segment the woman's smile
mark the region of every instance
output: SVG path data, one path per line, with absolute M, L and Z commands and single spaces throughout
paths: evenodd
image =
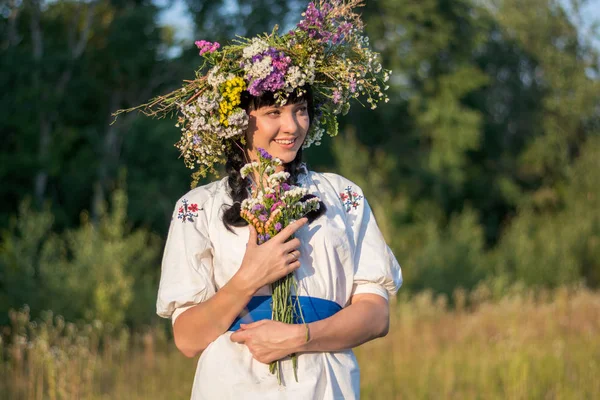
M 293 148 L 296 141 L 296 140 L 295 136 L 294 138 L 280 139 L 274 139 L 274 141 L 282 147 L 286 149 L 290 149 Z

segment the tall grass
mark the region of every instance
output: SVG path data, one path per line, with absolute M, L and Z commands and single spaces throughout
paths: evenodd
M 550 292 L 516 292 L 493 302 L 484 286 L 470 295 L 457 291 L 453 297 L 454 309 L 447 308 L 447 299 L 424 292 L 409 299 L 401 299 L 392 308 L 391 328 L 388 337 L 367 344 L 357 349 L 362 375 L 362 399 L 413 399 L 446 398 L 469 399 L 600 399 L 600 294 L 583 289 L 560 289 Z M 0 345 L 0 392 L 9 399 L 189 399 L 196 360 L 187 359 L 177 352 L 161 327 L 134 334 L 102 324 L 74 325 L 48 312 L 38 324 L 29 320 L 28 309 L 11 313 L 11 327 L 5 327 Z
M 383 340 L 371 342 L 356 350 L 362 370 L 362 391 L 365 399 L 398 398 L 413 399 L 446 398 L 469 399 L 585 399 L 600 398 L 600 383 L 596 377 L 600 375 L 600 295 L 586 290 L 571 290 L 562 288 L 552 292 L 516 294 L 494 302 L 486 301 L 486 293 L 475 292 L 472 297 L 475 310 L 467 310 L 461 307 L 463 294 L 457 292 L 454 299 L 458 306 L 457 310 L 449 311 L 443 298 L 434 299 L 428 292 L 420 294 L 411 301 L 401 302 L 393 310 L 391 333 Z
M 0 388 L 1 398 L 29 400 L 47 399 L 162 399 L 189 398 L 190 387 L 194 374 L 195 362 L 180 355 L 167 340 L 164 328 L 149 329 L 132 335 L 126 328 L 116 329 L 109 324 L 105 325 L 99 322 L 78 325 L 66 322 L 59 316 L 54 316 L 49 312 L 44 315 L 41 322 L 32 322 L 29 317 L 29 310 L 26 308 L 18 312 L 10 311 L 11 327 L 4 330 L 5 338 L 10 335 L 9 345 L 0 345 Z

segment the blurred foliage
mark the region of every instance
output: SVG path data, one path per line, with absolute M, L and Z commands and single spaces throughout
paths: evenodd
M 561 195 L 556 201 L 561 205 L 555 212 L 540 213 L 527 203 L 519 211 L 519 215 L 507 229 L 496 250 L 498 272 L 508 274 L 512 280 L 518 280 L 530 285 L 558 286 L 566 282 L 584 281 L 589 285 L 596 288 L 600 286 L 600 189 L 598 171 L 600 171 L 600 136 L 589 139 L 579 158 L 566 172 L 569 180 L 555 190 Z
M 579 281 L 592 288 L 600 287 L 600 185 L 600 78 L 599 31 L 580 29 L 585 1 L 572 1 L 568 12 L 558 0 L 532 0 L 526 7 L 518 0 L 368 0 L 362 12 L 372 44 L 382 55 L 384 65 L 394 71 L 389 90 L 390 102 L 373 111 L 356 104 L 340 122 L 340 137 L 323 139 L 323 145 L 306 152 L 307 160 L 314 169 L 339 172 L 361 186 L 392 249 L 403 266 L 406 293 L 428 289 L 451 297 L 459 288 L 476 293 L 483 280 L 495 294 L 519 284 L 546 288 Z M 151 322 L 161 249 L 174 202 L 189 188 L 189 176 L 173 145 L 180 135 L 173 122 L 128 115 L 112 124 L 112 111 L 142 103 L 153 96 L 170 90 L 192 76 L 199 59 L 192 42 L 178 43 L 172 26 L 158 26 L 159 6 L 150 0 L 108 0 L 76 1 L 10 0 L 0 3 L 0 179 L 0 325 L 6 323 L 6 310 L 28 303 L 35 318 L 47 307 L 72 319 L 95 319 L 138 326 Z M 186 0 L 198 39 L 225 41 L 237 34 L 250 35 L 271 30 L 276 23 L 285 31 L 298 21 L 307 2 L 296 0 Z
M 52 233 L 53 218 L 48 210 L 37 211 L 27 202 L 22 204 L 18 217 L 13 220 L 9 229 L 3 232 L 0 253 L 0 309 L 16 309 L 27 303 L 36 317 L 45 309 L 58 311 L 69 320 L 98 320 L 118 325 L 128 322 L 133 325 L 139 325 L 150 320 L 153 313 L 154 290 L 157 284 L 155 268 L 159 255 L 160 244 L 157 237 L 141 228 L 131 232 L 126 221 L 127 200 L 124 191 L 116 190 L 113 195 L 110 211 L 102 210 L 97 224 L 92 224 L 87 213 L 82 213 L 80 226 L 60 233 Z M 0 316 L 0 324 L 7 323 L 5 314 Z

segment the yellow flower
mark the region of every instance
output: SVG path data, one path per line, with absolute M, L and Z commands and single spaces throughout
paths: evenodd
M 221 84 L 220 90 L 223 99 L 219 104 L 220 115 L 219 118 L 220 123 L 227 127 L 228 125 L 228 118 L 231 113 L 241 102 L 241 92 L 246 89 L 246 84 L 243 78 L 239 77 L 235 77 Z

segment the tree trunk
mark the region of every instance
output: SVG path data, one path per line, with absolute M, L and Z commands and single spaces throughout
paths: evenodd
M 43 35 L 40 26 L 40 14 L 41 16 L 40 3 L 38 0 L 31 0 L 31 9 L 32 7 L 30 24 L 33 52 L 32 57 L 36 68 L 33 77 L 33 85 L 37 90 L 42 100 L 39 105 L 39 138 L 38 157 L 39 169 L 34 180 L 34 193 L 37 204 L 41 206 L 44 202 L 48 176 L 45 166 L 49 153 L 49 149 L 51 141 L 51 126 L 45 106 L 46 94 L 43 89 L 43 80 L 41 76 L 41 72 L 43 52 Z
M 52 124 L 58 117 L 59 109 L 49 109 L 49 96 L 60 99 L 65 93 L 72 76 L 76 61 L 82 56 L 88 42 L 91 24 L 97 2 L 86 4 L 82 2 L 79 6 L 79 12 L 75 14 L 75 19 L 71 25 L 71 29 L 68 36 L 70 59 L 56 83 L 51 94 L 45 89 L 44 80 L 41 75 L 43 52 L 43 34 L 40 24 L 41 9 L 39 0 L 31 0 L 32 12 L 30 27 L 31 31 L 33 50 L 33 58 L 36 68 L 33 78 L 33 83 L 40 94 L 41 98 L 39 113 L 39 122 L 40 123 L 38 157 L 39 169 L 34 179 L 34 194 L 38 205 L 42 205 L 45 199 L 48 181 L 48 164 L 52 142 Z M 85 7 L 84 25 L 78 35 L 79 21 L 81 10 Z
M 112 92 L 109 105 L 108 115 L 104 137 L 97 174 L 97 179 L 94 185 L 94 190 L 92 202 L 92 221 L 97 222 L 106 198 L 106 190 L 109 188 L 111 179 L 110 173 L 118 166 L 122 144 L 122 139 L 119 133 L 119 125 L 110 123 L 112 119 L 112 112 L 117 109 L 121 101 L 122 93 L 118 90 Z M 126 118 L 125 124 L 131 118 Z

